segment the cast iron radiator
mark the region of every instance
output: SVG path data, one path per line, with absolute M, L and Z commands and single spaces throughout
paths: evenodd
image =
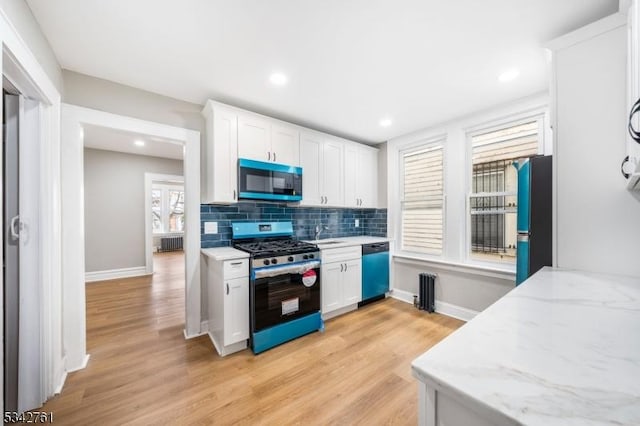
M 163 252 L 168 251 L 172 251 L 183 250 L 183 236 L 177 237 L 161 237 L 161 245 L 159 251 Z
M 419 294 L 417 304 L 418 309 L 425 310 L 430 313 L 435 311 L 435 283 L 436 275 L 428 273 L 421 273 L 419 276 Z

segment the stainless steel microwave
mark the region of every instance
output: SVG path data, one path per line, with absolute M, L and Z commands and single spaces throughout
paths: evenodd
M 246 159 L 239 159 L 238 170 L 239 199 L 247 199 L 277 201 L 300 201 L 302 198 L 302 168 L 280 164 L 264 162 Z

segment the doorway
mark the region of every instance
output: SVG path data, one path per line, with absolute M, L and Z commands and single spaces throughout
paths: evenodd
M 185 252 L 184 317 L 184 333 L 187 338 L 200 334 L 201 322 L 200 245 L 200 132 L 71 105 L 62 104 L 61 129 L 64 142 L 62 156 L 62 205 L 66 212 L 61 221 L 64 231 L 62 245 L 62 264 L 64 280 L 63 303 L 74 308 L 64 310 L 66 362 L 67 372 L 85 368 L 89 358 L 86 348 L 85 237 L 84 149 L 85 133 L 90 126 L 95 126 L 179 142 L 183 152 L 185 196 L 184 208 L 185 222 L 184 248 Z

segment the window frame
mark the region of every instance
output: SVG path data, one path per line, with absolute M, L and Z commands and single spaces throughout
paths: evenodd
M 516 272 L 517 262 L 505 262 L 484 260 L 473 257 L 472 252 L 471 199 L 473 195 L 472 191 L 473 169 L 473 137 L 511 127 L 531 122 L 537 122 L 538 146 L 538 155 L 543 155 L 546 153 L 549 136 L 547 132 L 548 113 L 546 108 L 509 115 L 488 122 L 479 124 L 465 129 L 465 140 L 466 144 L 465 149 L 465 224 L 463 254 L 463 263 L 473 266 L 506 270 Z
M 184 204 L 185 190 L 184 185 L 179 183 L 157 182 L 152 182 L 149 195 L 151 198 L 154 190 L 161 190 L 161 221 L 163 228 L 162 232 L 156 232 L 153 228 L 153 218 L 150 218 L 151 224 L 151 231 L 152 237 L 175 236 L 184 235 L 184 231 L 175 231 L 173 232 L 169 231 L 170 214 L 171 214 L 169 203 L 170 203 L 169 191 L 176 191 L 183 192 L 183 202 Z M 151 203 L 151 213 L 153 216 L 153 208 Z M 186 219 L 183 211 L 183 220 Z
M 447 211 L 446 207 L 447 203 L 446 190 L 446 175 L 447 171 L 446 162 L 446 134 L 416 141 L 398 148 L 398 162 L 399 178 L 398 231 L 397 235 L 399 236 L 398 252 L 411 256 L 415 256 L 426 259 L 441 260 L 445 257 L 447 241 L 446 231 Z M 404 155 L 437 148 L 442 149 L 442 246 L 440 254 L 427 253 L 418 251 L 406 250 L 404 246 L 403 222 L 404 202 L 405 197 L 404 190 L 404 180 L 405 176 L 404 163 Z

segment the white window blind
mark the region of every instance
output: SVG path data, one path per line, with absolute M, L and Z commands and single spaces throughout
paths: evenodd
M 538 153 L 538 122 L 535 121 L 518 125 L 483 134 L 472 137 L 473 149 L 473 164 L 485 163 L 502 160 L 507 160 L 530 157 Z
M 438 255 L 442 254 L 443 228 L 443 146 L 438 145 L 419 150 L 402 153 L 401 157 L 403 174 L 402 215 L 402 250 Z

